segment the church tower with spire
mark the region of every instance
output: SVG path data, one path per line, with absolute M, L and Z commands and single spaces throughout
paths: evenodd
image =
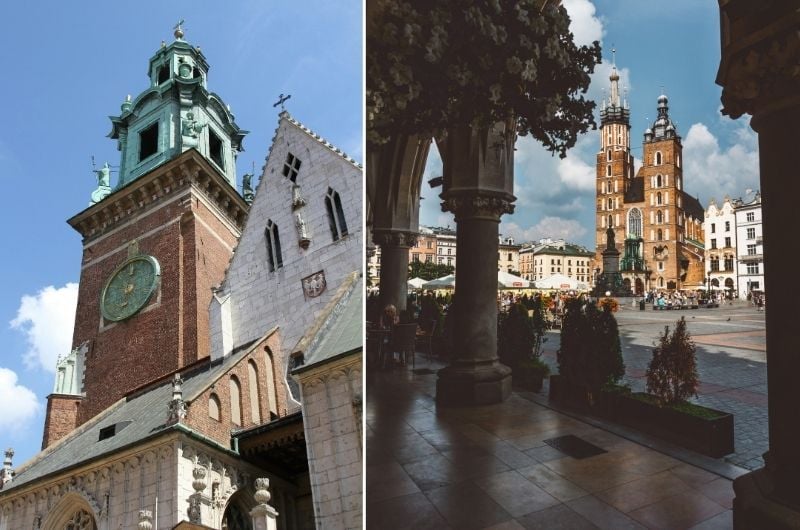
M 596 219 L 596 247 L 597 263 L 602 263 L 602 252 L 606 249 L 607 233 L 608 227 L 614 231 L 614 239 L 621 252 L 621 244 L 625 239 L 624 198 L 630 187 L 634 174 L 633 156 L 630 147 L 630 110 L 624 98 L 620 98 L 619 75 L 613 63 L 610 78 L 610 96 L 603 100 L 600 113 L 601 148 L 597 155 L 596 172 L 596 192 L 597 196 Z
M 209 356 L 208 310 L 213 289 L 223 278 L 249 209 L 236 187 L 236 157 L 246 133 L 238 127 L 228 105 L 207 88 L 209 66 L 199 47 L 187 43 L 181 24 L 176 25 L 172 44 L 163 43 L 148 62 L 149 86 L 135 98 L 125 97 L 119 116 L 110 116 L 112 127 L 109 137 L 117 141 L 120 157 L 117 182 L 112 186 L 108 163 L 98 173 L 98 184 L 88 207 L 67 221 L 83 238 L 83 254 L 72 352 L 64 358 L 53 393 L 49 396 L 42 447 L 46 447 L 132 391 Z

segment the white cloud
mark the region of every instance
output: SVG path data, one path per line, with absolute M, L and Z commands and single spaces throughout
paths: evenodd
M 0 416 L 0 429 L 11 429 L 15 431 L 19 430 L 24 423 L 32 418 L 38 411 L 40 405 L 34 392 L 27 388 L 18 384 L 18 376 L 14 371 L 4 368 L 0 368 L 0 403 L 7 405 L 3 407 L 3 412 Z
M 573 33 L 576 44 L 581 45 L 589 45 L 594 41 L 601 41 L 604 33 L 603 25 L 600 19 L 595 16 L 596 9 L 592 2 L 588 0 L 563 0 L 562 4 L 567 11 L 570 17 L 570 29 Z
M 504 222 L 501 224 L 500 231 L 505 237 L 512 237 L 521 242 L 530 241 L 536 241 L 542 238 L 550 238 L 557 239 L 562 238 L 568 241 L 573 242 L 579 239 L 587 233 L 586 227 L 577 220 L 551 216 L 542 218 L 537 224 L 525 229 L 514 222 Z
M 759 189 L 759 169 L 757 139 L 756 134 L 750 129 L 748 120 L 741 120 L 721 129 L 721 133 L 726 135 L 721 140 L 728 140 L 728 147 L 721 147 L 719 138 L 703 123 L 696 123 L 691 126 L 684 141 L 683 155 L 685 163 L 684 173 L 687 177 L 688 192 L 693 195 L 699 195 L 702 204 L 706 205 L 712 197 L 720 200 L 726 195 L 734 198 L 742 196 L 747 188 Z
M 10 323 L 11 328 L 19 330 L 26 334 L 29 348 L 23 356 L 27 367 L 40 367 L 50 372 L 55 372 L 57 356 L 70 353 L 78 292 L 78 283 L 68 283 L 62 287 L 47 286 L 35 295 L 24 295 L 21 299 L 17 315 Z

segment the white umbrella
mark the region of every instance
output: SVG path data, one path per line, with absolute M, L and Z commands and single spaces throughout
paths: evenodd
M 421 278 L 417 277 L 409 280 L 408 279 L 408 284 L 411 288 L 415 289 L 419 289 L 423 286 L 422 285 L 427 281 Z
M 498 288 L 527 288 L 530 286 L 530 282 L 523 278 L 509 273 L 501 270 L 498 270 Z
M 455 275 L 451 274 L 446 276 L 429 281 L 423 284 L 422 287 L 424 289 L 441 289 L 454 288 L 455 284 Z
M 535 281 L 535 287 L 538 289 L 550 289 L 573 290 L 578 289 L 578 281 L 562 274 L 556 274 L 551 276 Z

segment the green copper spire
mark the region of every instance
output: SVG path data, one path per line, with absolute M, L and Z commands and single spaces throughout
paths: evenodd
M 234 187 L 236 180 L 235 162 L 238 152 L 243 151 L 242 142 L 247 132 L 239 128 L 229 108 L 220 97 L 207 89 L 208 64 L 199 47 L 193 46 L 184 40 L 183 19 L 174 28 L 174 41 L 168 46 L 164 41 L 149 61 L 148 74 L 151 86 L 132 100 L 129 95 L 122 104 L 120 116 L 110 116 L 112 127 L 109 137 L 117 140 L 121 156 L 116 190 L 189 149 L 197 149 Z

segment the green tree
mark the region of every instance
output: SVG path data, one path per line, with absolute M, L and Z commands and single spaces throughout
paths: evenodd
M 664 333 L 660 335 L 653 351 L 653 355 L 646 372 L 646 382 L 647 391 L 657 397 L 662 404 L 672 404 L 682 402 L 691 396 L 696 394 L 696 390 L 699 383 L 696 361 L 696 347 L 687 331 L 685 319 L 682 317 L 676 324 L 674 331 L 670 335 L 669 326 L 665 326 Z
M 429 281 L 438 278 L 454 273 L 454 267 L 450 265 L 440 264 L 432 262 L 412 261 L 409 265 L 409 278 L 414 278 L 418 277 Z
M 367 141 L 375 146 L 398 134 L 438 135 L 455 125 L 487 126 L 514 117 L 519 135 L 531 134 L 549 150 L 564 158 L 567 149 L 574 145 L 578 135 L 595 126 L 593 115 L 595 103 L 584 98 L 594 67 L 600 60 L 600 46 L 596 41 L 590 46 L 577 46 L 569 29 L 569 16 L 560 2 L 544 0 L 375 0 L 370 3 L 367 15 L 366 75 Z

